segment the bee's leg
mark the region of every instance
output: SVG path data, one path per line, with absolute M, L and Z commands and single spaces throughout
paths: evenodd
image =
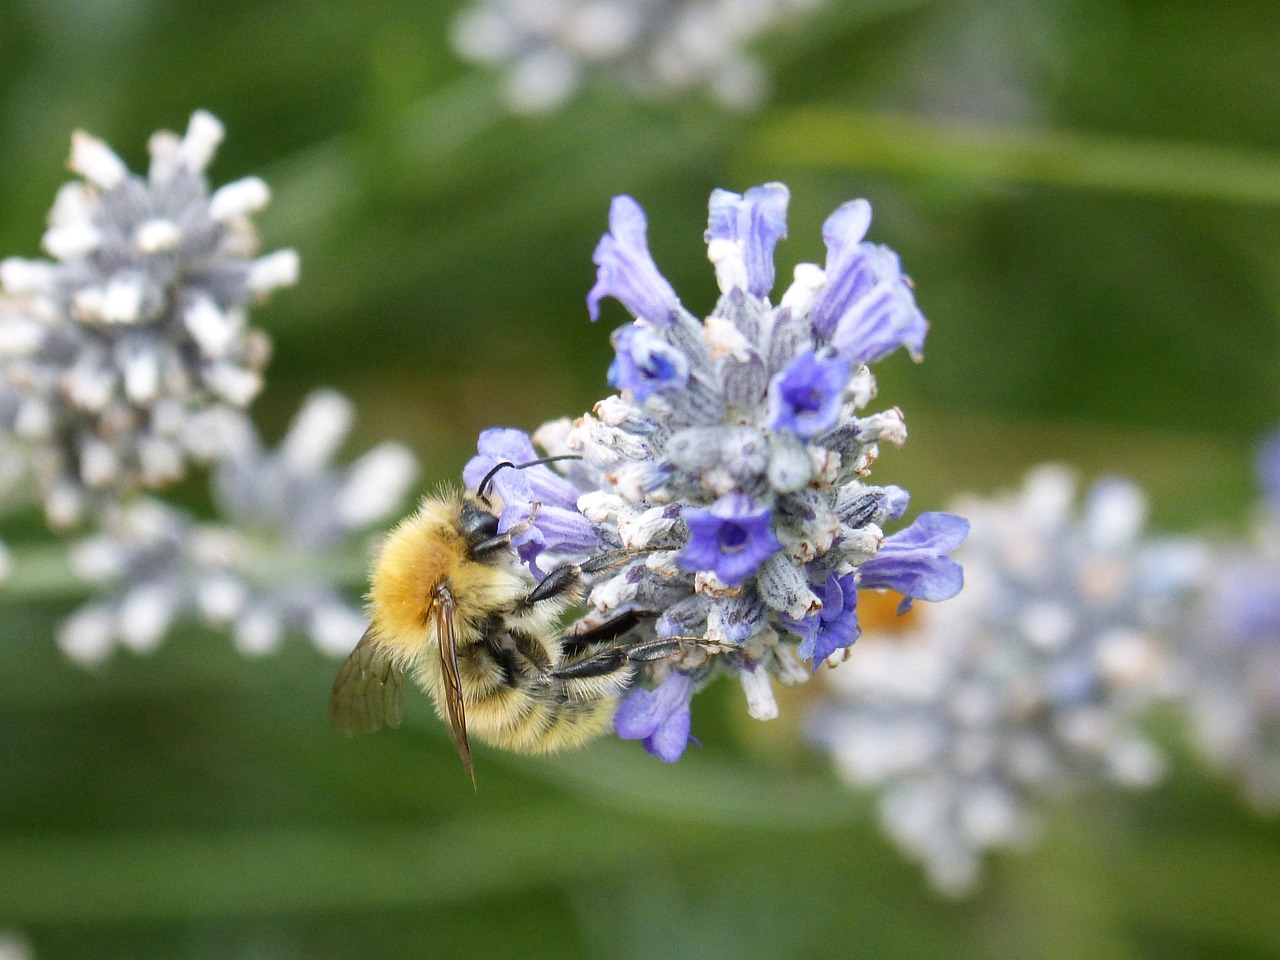
M 586 576 L 626 563 L 637 555 L 636 551 L 621 549 L 604 552 L 579 564 L 566 563 L 554 568 L 524 599 L 524 605 L 532 605 L 544 600 L 561 595 L 572 590 L 581 585 Z
M 581 659 L 554 667 L 547 674 L 554 679 L 579 679 L 602 676 L 618 672 L 628 665 L 657 661 L 681 652 L 689 645 L 701 648 L 711 653 L 722 653 L 734 648 L 723 643 L 702 637 L 670 637 L 642 641 L 632 644 L 605 648 Z
M 602 621 L 588 626 L 584 626 L 572 633 L 566 633 L 562 641 L 562 649 L 566 654 L 575 655 L 580 654 L 594 646 L 617 641 L 643 623 L 657 619 L 660 615 L 660 611 L 651 611 L 628 608 Z

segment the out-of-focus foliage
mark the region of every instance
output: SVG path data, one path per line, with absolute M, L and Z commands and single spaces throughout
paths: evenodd
M 74 127 L 108 140 L 137 169 L 151 130 L 180 127 L 197 106 L 216 112 L 230 133 L 210 172 L 216 182 L 258 173 L 276 193 L 261 221 L 264 249 L 298 248 L 301 283 L 254 314 L 276 345 L 255 415 L 273 442 L 310 389 L 333 385 L 360 407 L 353 452 L 394 437 L 414 448 L 430 482 L 456 481 L 480 429 L 578 414 L 603 394 L 616 309 L 592 327 L 584 303 L 610 197 L 626 191 L 645 204 L 656 262 L 696 315 L 716 297 L 700 240 L 708 191 L 784 179 L 794 196 L 782 263 L 821 259 L 821 218 L 854 195 L 874 202 L 876 238 L 902 254 L 932 327 L 921 367 L 898 355 L 878 367 L 883 403 L 907 409 L 911 440 L 876 468 L 913 491 L 916 510 L 942 506 L 959 490 L 992 491 L 1047 458 L 1136 479 L 1153 497 L 1153 525 L 1170 531 L 1244 529 L 1254 440 L 1280 417 L 1280 12 L 1269 2 L 834 0 L 756 49 L 774 72 L 774 96 L 759 114 L 727 114 L 705 99 L 641 105 L 610 84 L 591 86 L 560 112 L 534 120 L 504 116 L 490 76 L 459 63 L 447 47 L 453 4 L 7 0 L 0 16 L 0 255 L 34 256 Z M 0 598 L 0 930 L 18 930 L 39 957 L 687 956 L 1280 957 L 1280 824 L 1258 816 L 1187 761 L 1176 761 L 1168 785 L 1144 797 L 1082 796 L 1053 816 L 1035 853 L 999 857 L 974 901 L 941 904 L 875 830 L 870 802 L 847 792 L 801 744 L 802 689 L 767 726 L 746 719 L 739 691 L 723 683 L 702 694 L 694 732 L 703 744 L 671 768 L 620 742 L 547 762 L 478 751 L 475 795 L 425 697 L 411 696 L 403 729 L 350 743 L 329 732 L 323 711 L 334 665 L 297 637 L 278 657 L 249 661 L 194 627 L 146 660 L 123 654 L 91 674 L 65 662 L 51 638 L 70 598 L 17 603 Z M 6 523 L 11 546 L 39 530 L 35 516 Z M 14 567 L 11 589 L 28 597 L 39 572 Z M 196 482 L 185 491 L 194 509 L 208 510 Z

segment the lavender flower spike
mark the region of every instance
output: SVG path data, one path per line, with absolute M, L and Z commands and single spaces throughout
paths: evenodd
M 726 109 L 758 108 L 767 95 L 769 84 L 764 66 L 749 50 L 762 33 L 790 22 L 821 4 L 822 0 L 753 0 L 749 3 L 698 0 L 471 0 L 453 22 L 452 44 L 462 58 L 499 70 L 501 95 L 513 113 L 541 113 L 561 107 L 589 80 L 611 82 L 637 97 L 654 100 L 671 99 L 703 89 Z
M 786 215 L 790 192 L 780 182 L 749 188 L 743 195 L 720 189 L 713 191 L 709 204 L 709 224 L 705 235 L 708 245 L 708 257 L 715 266 L 721 291 L 727 293 L 734 288 L 745 289 L 757 298 L 765 299 L 772 290 L 775 280 L 774 249 L 778 241 L 786 237 Z
M 610 208 L 609 221 L 610 232 L 601 239 L 593 255 L 593 262 L 598 265 L 597 280 L 586 299 L 592 321 L 599 319 L 599 302 L 606 297 L 616 298 L 636 317 L 659 327 L 669 323 L 672 313 L 680 308 L 679 300 L 671 286 L 659 272 L 651 256 L 647 242 L 647 220 L 640 205 L 629 196 L 621 195 L 614 198 Z
M 900 607 L 900 613 L 910 608 L 912 598 L 936 602 L 948 599 L 958 594 L 963 586 L 963 571 L 956 561 L 945 555 L 960 545 L 968 534 L 970 522 L 954 514 L 939 512 L 929 512 L 920 515 L 910 527 L 886 538 L 878 553 L 859 568 L 859 585 L 866 588 L 888 588 L 903 594 L 906 599 Z
M 151 164 L 147 176 L 133 175 L 106 143 L 82 132 L 73 135 L 70 168 L 82 177 L 59 190 L 42 243 L 55 261 L 4 260 L 0 265 L 0 296 L 20 298 L 27 321 L 0 361 L 0 379 L 15 389 L 19 403 L 17 424 L 35 449 L 36 471 L 50 524 L 70 527 L 85 513 L 109 508 L 140 487 L 159 488 L 183 476 L 189 459 L 207 462 L 220 456 L 247 422 L 244 410 L 260 390 L 271 344 L 264 333 L 248 325 L 247 308 L 273 289 L 296 282 L 298 257 L 289 249 L 255 258 L 258 242 L 250 217 L 266 205 L 270 193 L 260 178 L 248 177 L 211 191 L 204 171 L 224 133 L 221 124 L 206 111 L 195 112 L 183 137 L 161 131 L 150 139 Z
M 876 394 L 876 380 L 865 362 L 884 354 L 888 340 L 918 349 L 924 328 L 880 323 L 880 294 L 898 298 L 908 289 L 888 251 L 860 243 L 871 215 L 865 200 L 846 204 L 827 222 L 828 270 L 802 263 L 774 305 L 774 247 L 784 237 L 788 192 L 780 183 L 735 192 L 717 191 L 710 198 L 706 240 L 723 294 L 704 321 L 685 310 L 654 268 L 644 241 L 644 217 L 629 197 L 614 201 L 610 231 L 596 253 L 602 270 L 590 302 L 616 295 L 640 318 L 614 335 L 617 352 L 609 380 L 622 391 L 599 402 L 588 415 L 542 428 L 550 447 L 583 457 L 567 471 L 583 495 L 577 500 L 599 543 L 623 551 L 619 562 L 590 583 L 587 617 L 608 621 L 621 610 L 662 612 L 637 624 L 635 636 L 705 638 L 715 646 L 686 645 L 673 660 L 637 671 L 642 691 L 675 672 L 697 687 L 719 670 L 739 677 L 751 716 L 766 720 L 777 713 L 771 684 L 805 682 L 812 674 L 803 661 L 831 662 L 858 637 L 857 588 L 892 584 L 912 596 L 938 600 L 960 589 L 960 570 L 944 553 L 964 537 L 964 520 L 929 514 L 909 530 L 886 539 L 882 527 L 902 515 L 909 495 L 898 487 L 871 486 L 866 478 L 884 445 L 900 446 L 907 438 L 903 415 L 896 408 L 860 415 Z M 641 707 L 623 707 L 622 720 Z
M 669 763 L 678 761 L 690 741 L 691 715 L 690 705 L 694 689 L 694 679 L 684 674 L 672 671 L 655 690 L 640 689 L 634 690 L 619 707 L 614 719 L 616 732 L 623 739 L 640 739 L 646 751 Z

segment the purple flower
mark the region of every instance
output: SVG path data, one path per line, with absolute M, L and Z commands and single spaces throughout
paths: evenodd
M 824 607 L 817 613 L 799 620 L 783 617 L 784 621 L 802 640 L 797 652 L 801 659 L 811 660 L 815 671 L 834 651 L 849 647 L 857 640 L 861 632 L 856 613 L 857 586 L 853 572 L 839 578 L 833 572 L 828 577 L 825 585 L 814 589 Z
M 730 493 L 721 497 L 708 509 L 688 508 L 682 513 L 690 532 L 690 540 L 676 560 L 683 570 L 713 572 L 728 586 L 738 586 L 754 574 L 761 564 L 780 549 L 781 545 L 771 530 L 771 511 L 769 507 L 756 508 L 749 497 L 741 493 Z
M 969 521 L 956 515 L 940 512 L 928 512 L 920 515 L 910 527 L 886 538 L 877 554 L 857 569 L 859 586 L 865 588 L 888 588 L 903 594 L 905 598 L 898 612 L 909 609 L 913 598 L 935 602 L 947 599 L 957 594 L 963 586 L 963 571 L 958 562 L 944 555 L 963 543 L 969 529 Z
M 1273 508 L 1280 509 L 1280 432 L 1270 436 L 1260 444 L 1257 456 L 1257 474 L 1259 485 L 1270 504 Z
M 694 685 L 691 677 L 673 670 L 655 690 L 636 689 L 621 703 L 615 715 L 614 726 L 621 739 L 640 739 L 646 751 L 669 763 L 678 761 L 690 740 L 691 715 L 690 706 Z
M 887 510 L 887 518 L 894 520 L 901 518 L 909 506 L 910 496 L 909 492 L 902 488 L 895 485 L 885 485 L 882 489 L 886 498 Z
M 838 417 L 850 371 L 849 363 L 841 357 L 819 359 L 814 351 L 807 351 L 797 356 L 783 371 L 774 376 L 769 386 L 766 425 L 772 429 L 787 429 L 805 441 L 835 425 Z
M 823 235 L 828 249 L 825 286 L 810 314 L 815 335 L 832 343 L 838 353 L 854 365 L 873 362 L 904 345 L 916 359 L 921 355 L 928 324 L 917 307 L 909 283 L 902 274 L 899 257 L 886 247 L 861 242 L 870 223 L 871 209 L 864 199 L 844 203 L 824 223 Z
M 578 489 L 544 464 L 522 470 L 504 469 L 493 475 L 489 492 L 502 502 L 498 531 L 506 532 L 522 524 L 530 517 L 533 502 L 539 505 L 532 525 L 512 537 L 512 544 L 533 574 L 540 579 L 545 575 L 535 561 L 544 550 L 579 553 L 591 551 L 598 546 L 598 540 L 590 523 L 577 509 Z M 495 428 L 481 432 L 478 443 L 478 454 L 467 463 L 463 475 L 466 486 L 474 491 L 496 464 L 506 461 L 518 465 L 539 459 L 528 434 L 515 429 Z
M 679 300 L 674 290 L 658 271 L 647 245 L 647 222 L 643 210 L 630 196 L 620 195 L 612 200 L 609 217 L 610 232 L 602 237 L 593 255 L 593 262 L 598 266 L 596 283 L 589 292 L 587 299 L 591 320 L 598 320 L 600 300 L 612 296 L 623 304 L 635 317 L 643 319 L 656 326 L 663 326 L 670 322 L 671 315 L 680 308 Z
M 1280 586 L 1273 571 L 1259 566 L 1237 565 L 1217 578 L 1216 591 L 1219 610 L 1217 616 L 1220 621 L 1219 635 L 1234 643 L 1251 643 L 1280 635 Z
M 720 188 L 712 192 L 709 205 L 709 222 L 705 237 L 709 244 L 720 239 L 740 247 L 739 260 L 748 292 L 761 299 L 769 295 L 775 283 L 774 249 L 778 240 L 786 237 L 786 215 L 790 192 L 780 182 L 749 188 L 743 196 Z
M 608 370 L 608 383 L 620 389 L 630 391 L 637 402 L 642 402 L 653 393 L 678 392 L 684 388 L 689 379 L 689 362 L 685 355 L 656 336 L 652 332 L 638 324 L 629 324 L 618 329 L 613 338 L 617 355 Z

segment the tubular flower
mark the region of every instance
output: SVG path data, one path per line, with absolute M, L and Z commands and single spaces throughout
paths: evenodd
M 755 574 L 761 564 L 780 550 L 782 546 L 772 532 L 769 508 L 756 509 L 743 493 L 728 493 L 707 509 L 690 508 L 684 512 L 684 519 L 689 531 L 689 541 L 676 559 L 677 564 L 686 571 L 706 571 L 716 574 L 722 582 L 731 587 L 736 587 Z
M 0 376 L 19 399 L 8 426 L 31 444 L 49 521 L 58 528 L 76 524 L 90 499 L 108 502 L 139 487 L 156 488 L 183 475 L 188 459 L 214 460 L 245 421 L 244 409 L 260 390 L 270 345 L 264 334 L 248 326 L 246 309 L 252 301 L 297 279 L 297 256 L 288 250 L 256 258 L 257 238 L 248 217 L 268 203 L 268 188 L 253 176 L 210 191 L 204 171 L 224 133 L 220 122 L 203 110 L 194 114 L 184 137 L 159 132 L 150 140 L 151 166 L 146 178 L 132 174 L 104 142 L 79 131 L 73 138 L 70 167 L 83 178 L 61 188 L 42 242 L 54 261 L 9 259 L 0 264 L 0 285 L 12 305 L 1 322 Z
M 690 705 L 694 690 L 694 681 L 688 675 L 673 671 L 653 690 L 640 688 L 632 691 L 628 697 L 620 706 L 615 717 L 615 729 L 622 739 L 640 739 L 646 751 L 668 763 L 678 761 L 690 741 L 691 713 Z
M 850 247 L 861 243 L 870 209 L 860 200 L 851 207 L 866 214 L 855 224 L 840 210 L 828 222 L 829 270 L 808 263 L 796 267 L 794 281 L 773 304 L 774 248 L 786 233 L 787 189 L 774 182 L 738 194 L 720 189 L 712 194 L 706 241 L 722 296 L 710 316 L 701 321 L 686 310 L 656 267 L 645 240 L 643 211 L 628 197 L 613 200 L 609 232 L 597 250 L 598 280 L 587 301 L 594 319 L 604 297 L 614 297 L 635 318 L 613 338 L 618 354 L 609 379 L 619 390 L 578 420 L 546 423 L 532 438 L 548 455 L 574 454 L 580 460 L 499 474 L 493 485 L 507 512 L 540 501 L 536 524 L 549 506 L 575 508 L 592 535 L 559 540 L 562 555 L 609 552 L 620 559 L 591 581 L 586 614 L 593 623 L 630 613 L 658 638 L 697 638 L 671 666 L 651 667 L 619 716 L 619 732 L 639 730 L 631 716 L 652 700 L 645 687 L 663 677 L 663 691 L 684 675 L 691 691 L 720 669 L 739 676 L 753 717 L 776 715 L 769 679 L 800 683 L 822 662 L 839 662 L 858 635 L 857 589 L 891 586 L 919 599 L 942 600 L 961 589 L 960 567 L 944 555 L 963 539 L 966 522 L 946 514 L 924 514 L 913 527 L 886 538 L 881 528 L 904 513 L 908 495 L 898 487 L 869 485 L 866 478 L 883 442 L 899 446 L 907 435 L 900 410 L 860 415 L 875 394 L 875 379 L 861 358 L 885 355 L 890 339 L 918 354 L 924 323 L 905 277 L 861 268 Z M 472 487 L 497 459 L 533 460 L 533 446 L 473 459 L 465 477 Z M 829 329 L 819 329 L 814 310 L 834 284 L 841 290 Z M 870 329 L 841 319 L 871 310 L 870 297 L 887 321 Z M 543 471 L 561 480 L 555 489 L 534 490 L 534 477 Z M 654 741 L 651 746 L 668 761 L 679 753 Z M 852 284 L 845 273 L 859 268 L 869 279 Z
M 503 469 L 491 474 L 489 497 L 501 505 L 498 533 L 520 528 L 510 541 L 534 576 L 541 580 L 546 572 L 538 562 L 545 550 L 552 557 L 589 552 L 599 543 L 590 523 L 577 510 L 578 488 L 544 464 L 520 469 Z M 501 462 L 521 466 L 539 458 L 527 433 L 515 429 L 494 428 L 480 434 L 477 453 L 464 468 L 463 477 L 468 489 L 476 491 L 481 483 Z
M 1033 839 L 1040 805 L 1070 789 L 1105 780 L 1128 787 L 1149 787 L 1163 775 L 1163 757 L 1138 724 L 1146 708 L 1177 695 L 1179 671 L 1170 636 L 1184 627 L 1200 565 L 1198 546 L 1186 542 L 1141 537 L 1146 500 L 1132 483 L 1108 479 L 1095 484 L 1078 516 L 1071 510 L 1075 482 L 1062 468 L 1046 467 L 1032 473 L 1021 493 L 992 501 L 968 500 L 960 505 L 972 522 L 972 534 L 956 553 L 964 565 L 965 591 L 944 607 L 919 610 L 905 632 L 879 638 L 869 629 L 854 657 L 830 678 L 830 695 L 810 719 L 812 739 L 831 754 L 841 775 L 878 793 L 882 826 L 907 855 L 922 862 L 934 886 L 948 895 L 961 896 L 976 884 L 986 850 L 1023 845 Z M 924 513 L 891 550 L 889 537 L 879 555 L 858 569 L 864 585 L 949 592 L 952 561 L 939 565 L 937 555 L 962 535 L 956 520 Z

